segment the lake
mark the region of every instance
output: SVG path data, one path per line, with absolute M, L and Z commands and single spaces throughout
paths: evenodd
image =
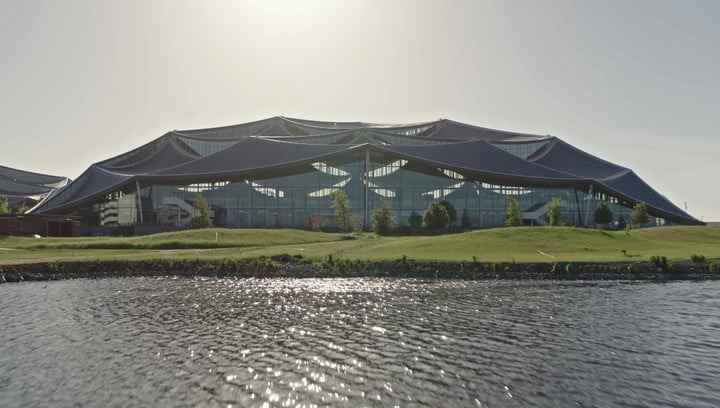
M 52 281 L 0 285 L 0 407 L 149 406 L 256 406 L 260 407 L 331 406 L 603 407 L 720 407 L 720 282 L 627 283 L 611 282 L 425 281 L 406 279 L 182 279 L 169 277 Z

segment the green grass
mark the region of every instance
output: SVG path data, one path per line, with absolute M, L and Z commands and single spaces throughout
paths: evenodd
M 56 250 L 61 249 L 102 249 L 145 250 L 168 249 L 198 249 L 231 248 L 281 245 L 336 241 L 343 239 L 344 235 L 320 233 L 298 230 L 246 229 L 231 229 L 209 228 L 211 229 L 191 230 L 156 234 L 145 236 L 119 238 L 113 237 L 50 238 L 39 239 L 20 237 L 12 237 L 0 238 L 0 247 L 12 248 Z
M 635 230 L 628 234 L 623 231 L 612 232 L 564 227 L 522 227 L 490 229 L 459 234 L 431 236 L 405 236 L 379 237 L 373 234 L 357 234 L 353 240 L 348 240 L 346 235 L 294 230 L 242 229 L 238 230 L 220 229 L 195 230 L 128 238 L 0 238 L 0 264 L 48 261 L 122 259 L 195 259 L 244 258 L 282 254 L 299 254 L 315 260 L 326 257 L 373 260 L 396 259 L 404 256 L 419 260 L 469 261 L 476 257 L 479 262 L 540 262 L 573 261 L 601 262 L 646 260 L 651 256 L 665 256 L 671 260 L 688 259 L 693 253 L 716 259 L 720 257 L 720 227 L 672 227 Z

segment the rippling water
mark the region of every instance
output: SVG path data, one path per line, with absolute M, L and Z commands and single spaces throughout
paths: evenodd
M 378 406 L 549 406 L 665 406 L 720 407 L 720 282 L 656 284 L 432 281 L 359 279 L 252 280 L 124 278 L 0 285 L 0 406 Z

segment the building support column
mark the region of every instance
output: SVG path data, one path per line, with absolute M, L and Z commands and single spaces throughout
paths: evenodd
M 577 189 L 574 189 L 574 192 L 576 204 L 576 209 L 578 220 L 577 224 L 578 226 L 582 226 L 583 225 L 583 221 L 582 212 L 580 205 L 578 193 Z
M 587 205 L 587 209 L 585 223 L 586 226 L 589 226 L 590 215 L 591 209 L 591 205 L 593 204 L 594 200 L 594 196 L 593 185 L 591 185 L 589 191 L 589 198 Z
M 253 219 L 254 201 L 253 199 L 254 195 L 254 191 L 255 191 L 250 180 L 245 180 L 249 193 L 249 207 L 247 213 L 248 227 L 252 228 L 253 226 Z
M 138 215 L 139 224 L 143 224 L 143 212 L 141 196 L 141 190 L 139 180 L 136 179 L 137 202 L 138 212 L 139 217 Z
M 479 226 L 482 227 L 485 225 L 484 216 L 482 210 L 482 206 L 481 191 L 482 183 L 479 181 L 475 181 L 474 184 L 476 188 L 477 210 L 477 214 L 479 222 Z
M 366 146 L 365 151 L 365 155 L 363 169 L 363 226 L 365 230 L 370 229 L 369 204 L 369 193 L 370 171 L 370 150 Z

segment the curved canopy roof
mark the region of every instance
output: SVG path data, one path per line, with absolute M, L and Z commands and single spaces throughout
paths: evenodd
M 0 195 L 19 197 L 41 196 L 48 193 L 56 188 L 66 184 L 68 179 L 64 177 L 48 175 L 21 170 L 3 166 L 0 166 Z
M 651 187 L 631 170 L 604 160 L 583 151 L 559 139 L 555 139 L 529 157 L 528 161 L 550 167 L 566 173 L 594 180 L 597 188 L 612 194 L 618 195 L 631 202 L 641 202 L 645 203 L 663 217 L 688 221 L 695 223 L 699 222 Z
M 411 124 L 383 124 L 359 122 L 331 122 L 278 117 L 224 127 L 172 131 L 136 149 L 93 165 L 73 183 L 51 195 L 32 211 L 39 213 L 52 213 L 70 211 L 80 205 L 135 182 L 188 184 L 213 180 L 236 180 L 282 176 L 307 171 L 311 163 L 321 159 L 360 160 L 368 150 L 373 157 L 394 160 L 403 158 L 430 169 L 444 168 L 458 172 L 469 179 L 509 185 L 570 187 L 587 191 L 591 188 L 617 196 L 630 203 L 645 202 L 653 214 L 678 222 L 696 224 L 701 223 L 680 209 L 645 183 L 631 170 L 590 155 L 554 137 L 495 130 L 443 119 Z
M 495 179 L 499 181 L 514 184 L 559 185 L 576 185 L 583 181 L 578 177 L 524 160 L 495 146 L 483 140 L 474 140 L 464 142 L 448 143 L 433 145 L 383 145 L 378 148 L 408 159 L 415 160 L 479 177 Z

